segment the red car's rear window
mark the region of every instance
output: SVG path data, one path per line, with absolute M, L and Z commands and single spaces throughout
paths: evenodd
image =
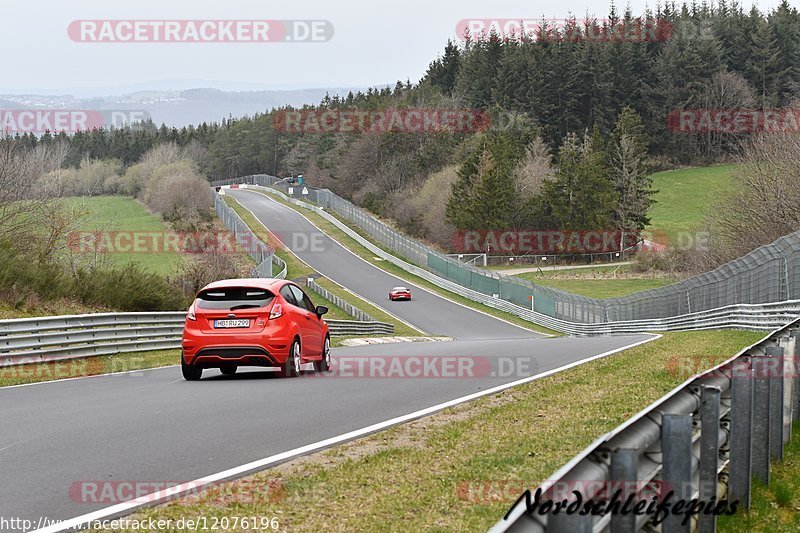
M 272 293 L 264 289 L 241 287 L 225 287 L 227 288 L 209 289 L 201 291 L 198 296 L 197 306 L 202 309 L 221 310 L 229 310 L 235 307 L 242 308 L 246 307 L 249 308 L 264 307 L 270 304 L 275 297 Z

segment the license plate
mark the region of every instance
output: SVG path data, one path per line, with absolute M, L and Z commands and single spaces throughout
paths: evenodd
M 225 320 L 214 320 L 214 328 L 248 328 L 250 325 L 250 319 L 227 319 Z

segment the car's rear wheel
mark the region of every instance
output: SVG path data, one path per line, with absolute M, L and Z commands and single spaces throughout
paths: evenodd
M 237 371 L 237 366 L 235 365 L 225 365 L 221 366 L 220 371 L 223 375 L 234 375 Z
M 301 348 L 299 340 L 295 338 L 292 343 L 287 359 L 283 366 L 283 374 L 287 377 L 295 377 L 301 375 Z
M 330 370 L 331 364 L 331 353 L 330 338 L 327 334 L 324 341 L 322 357 L 318 363 L 315 363 L 317 370 L 321 372 L 326 372 Z
M 202 368 L 189 365 L 186 363 L 183 357 L 181 357 L 181 366 L 182 374 L 185 380 L 191 381 L 195 381 L 200 380 L 202 376 L 203 370 Z

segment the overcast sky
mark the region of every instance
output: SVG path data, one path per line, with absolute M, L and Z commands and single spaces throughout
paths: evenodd
M 4 53 L 0 93 L 61 92 L 85 95 L 126 92 L 133 89 L 203 87 L 212 86 L 232 90 L 322 87 L 361 87 L 409 79 L 417 82 L 431 60 L 441 51 L 448 38 L 456 38 L 456 24 L 463 19 L 527 19 L 592 15 L 603 18 L 608 12 L 608 0 L 424 0 L 407 0 L 391 2 L 358 2 L 351 0 L 227 0 L 213 3 L 194 0 L 51 0 L 42 2 L 13 0 L 2 3 L 0 21 L 0 44 Z M 325 20 L 331 23 L 336 33 L 329 42 L 303 43 L 91 43 L 71 41 L 67 29 L 72 21 L 89 19 L 208 20 L 220 19 Z M 632 0 L 631 5 L 636 15 L 644 11 L 645 0 Z M 761 0 L 756 3 L 766 9 L 776 4 L 778 0 Z

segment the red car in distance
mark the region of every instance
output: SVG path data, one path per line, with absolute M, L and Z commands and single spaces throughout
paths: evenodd
M 183 334 L 181 363 L 183 378 L 192 381 L 200 379 L 205 368 L 219 368 L 222 374 L 231 375 L 241 366 L 279 367 L 285 376 L 292 377 L 299 375 L 303 364 L 312 362 L 318 371 L 328 371 L 331 363 L 330 337 L 327 324 L 322 317 L 329 309 L 324 306 L 315 306 L 305 292 L 295 283 L 280 279 L 255 278 L 224 280 L 209 284 L 200 291 L 188 311 Z
M 411 293 L 409 289 L 405 287 L 394 287 L 389 293 L 389 301 L 402 300 L 411 300 Z

